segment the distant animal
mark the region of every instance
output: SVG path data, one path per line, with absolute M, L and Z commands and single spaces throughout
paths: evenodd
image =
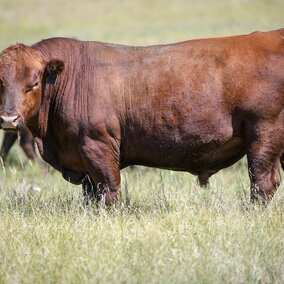
M 23 44 L 15 44 L 0 53 L 1 105 L 1 127 L 5 130 L 19 131 L 25 124 L 31 130 L 43 159 L 63 174 L 64 178 L 74 184 L 83 184 L 84 196 L 103 200 L 108 206 L 117 203 L 120 197 L 120 169 L 132 165 L 141 165 L 188 172 L 197 175 L 202 185 L 206 185 L 210 176 L 222 169 L 228 167 L 247 155 L 252 200 L 260 199 L 265 202 L 271 199 L 280 182 L 280 158 L 283 166 L 284 136 L 284 29 L 268 32 L 257 32 L 247 35 L 218 38 L 192 40 L 173 44 L 142 47 L 125 46 L 96 42 L 87 42 L 65 38 L 53 38 L 41 41 L 29 47 Z
M 30 131 L 25 127 L 25 128 L 21 129 L 19 134 L 20 138 L 20 145 L 26 155 L 30 160 L 34 160 L 36 155 L 35 154 L 35 145 L 33 137 Z M 5 163 L 8 154 L 11 148 L 14 144 L 16 141 L 18 137 L 18 133 L 9 132 L 5 132 L 3 139 L 2 144 L 0 151 L 0 156 Z

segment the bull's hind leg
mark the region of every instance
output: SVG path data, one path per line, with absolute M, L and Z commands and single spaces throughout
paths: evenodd
M 273 130 L 273 127 L 269 128 L 266 127 L 262 129 L 267 131 L 264 133 L 258 133 L 256 141 L 251 142 L 249 147 L 247 156 L 248 160 L 248 164 L 249 174 L 251 182 L 251 200 L 254 201 L 258 200 L 265 203 L 271 199 L 279 186 L 281 181 L 279 167 L 280 169 L 280 159 L 283 145 L 281 144 L 283 143 L 281 135 L 281 131 Z

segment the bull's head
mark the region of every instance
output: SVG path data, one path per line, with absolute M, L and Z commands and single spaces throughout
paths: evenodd
M 21 44 L 17 44 L 6 49 L 0 53 L 0 126 L 5 130 L 17 131 L 29 120 L 37 114 L 39 109 L 42 97 L 42 91 L 45 84 L 53 84 L 58 74 L 63 70 L 64 66 L 63 61 L 55 60 L 47 61 L 40 52 L 33 48 Z

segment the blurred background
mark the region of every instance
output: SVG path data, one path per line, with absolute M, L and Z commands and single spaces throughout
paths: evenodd
M 257 30 L 268 30 L 284 27 L 284 0 L 198 0 L 122 0 L 118 1 L 112 0 L 83 0 L 79 1 L 55 0 L 42 1 L 30 0 L 0 0 L 0 48 L 2 49 L 14 43 L 20 42 L 31 44 L 48 37 L 61 36 L 72 37 L 84 40 L 104 41 L 124 44 L 143 45 L 162 43 L 167 43 L 200 37 L 224 36 L 234 34 L 248 33 Z

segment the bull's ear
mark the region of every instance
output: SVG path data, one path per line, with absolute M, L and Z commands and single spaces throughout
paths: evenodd
M 64 69 L 64 65 L 65 66 L 63 61 L 55 59 L 54 59 L 50 61 L 49 61 L 46 67 L 45 74 L 46 79 L 46 83 L 51 85 L 55 85 L 57 78 Z

